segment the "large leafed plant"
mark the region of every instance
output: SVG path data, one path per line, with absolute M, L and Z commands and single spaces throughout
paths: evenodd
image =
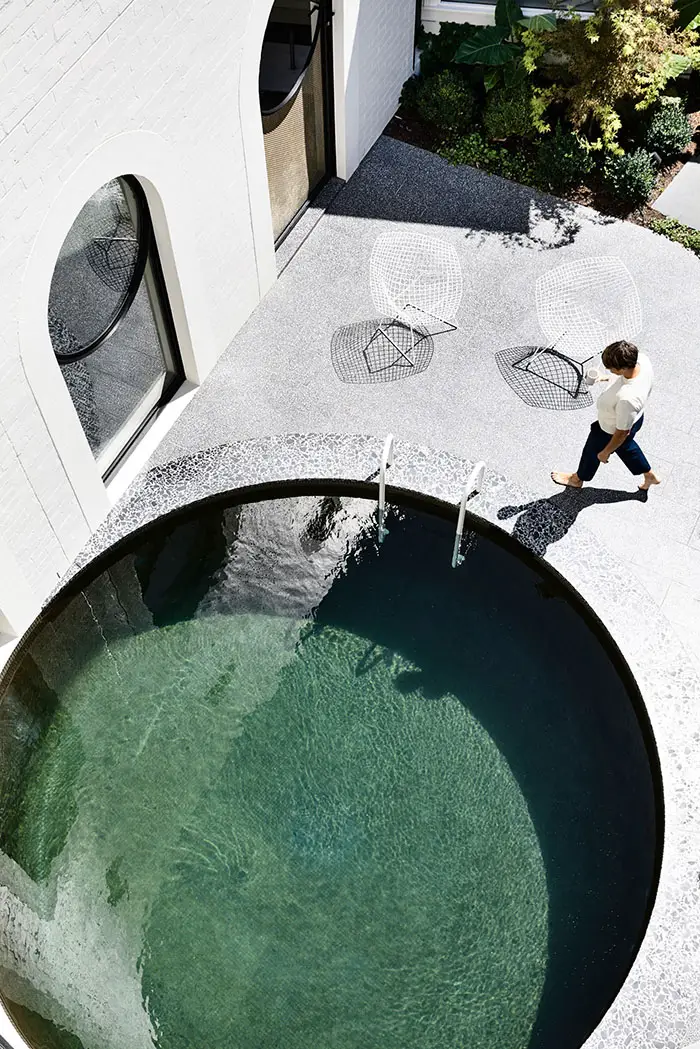
M 527 77 L 527 71 L 523 64 L 525 49 L 522 39 L 526 31 L 536 30 L 541 34 L 555 29 L 556 19 L 553 13 L 525 18 L 517 0 L 497 0 L 495 11 L 495 24 L 480 27 L 466 40 L 461 43 L 454 57 L 456 63 L 474 67 L 480 71 L 487 92 L 501 84 L 510 86 Z

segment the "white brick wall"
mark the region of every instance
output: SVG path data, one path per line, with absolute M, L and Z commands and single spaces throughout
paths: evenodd
M 239 99 L 244 46 L 260 48 L 259 34 L 272 0 L 6 0 L 0 6 L 0 535 L 34 592 L 45 597 L 86 538 L 97 512 L 85 506 L 83 466 L 92 467 L 83 450 L 79 470 L 66 463 L 64 428 L 41 401 L 26 355 L 47 353 L 46 382 L 59 380 L 45 330 L 38 326 L 26 337 L 27 302 L 36 326 L 44 323 L 48 287 L 31 284 L 43 264 L 49 275 L 55 258 L 36 261 L 47 227 L 60 222 L 65 233 L 78 210 L 63 214 L 67 192 L 94 157 L 133 132 L 148 132 L 163 149 L 180 187 L 176 216 L 163 203 L 170 232 L 181 226 L 179 255 L 173 238 L 172 272 L 188 270 L 187 287 L 182 279 L 183 324 L 188 324 L 190 374 L 204 375 L 258 302 L 261 266 L 270 271 L 271 243 L 258 206 L 248 203 L 266 173 L 249 169 L 264 156 L 262 149 L 249 149 L 250 133 L 260 134 L 257 118 L 242 121 Z M 411 68 L 414 0 L 336 0 L 336 12 L 359 3 L 352 46 L 354 71 L 352 132 L 340 121 L 340 134 L 355 136 L 349 151 L 357 161 L 372 144 L 396 108 L 400 87 Z M 121 167 L 107 174 L 139 173 L 125 146 Z M 336 87 L 342 116 L 347 75 L 341 56 L 342 81 Z M 182 249 L 184 227 L 193 232 L 186 251 Z M 257 105 L 248 88 L 242 105 Z M 3 609 L 2 566 L 0 562 L 0 615 Z M 96 474 L 88 484 L 102 485 Z
M 149 130 L 162 136 L 176 153 L 191 194 L 192 217 L 215 354 L 221 351 L 257 302 L 257 288 L 250 221 L 246 213 L 247 186 L 237 125 L 238 57 L 251 0 L 176 0 L 172 3 L 147 0 L 10 0 L 0 11 L 0 341 L 0 419 L 4 433 L 0 446 L 0 531 L 31 584 L 41 596 L 48 591 L 86 537 L 85 519 L 23 373 L 18 334 L 18 311 L 27 257 L 48 209 L 83 158 L 113 136 L 129 130 Z
M 369 150 L 396 111 L 402 84 L 412 74 L 415 24 L 415 0 L 362 0 L 357 31 L 361 93 L 359 111 L 359 150 L 361 157 Z

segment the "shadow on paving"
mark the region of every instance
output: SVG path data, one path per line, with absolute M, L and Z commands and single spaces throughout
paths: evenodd
M 500 350 L 494 356 L 502 377 L 513 392 L 525 403 L 533 407 L 561 411 L 578 409 L 593 406 L 593 398 L 583 383 L 577 395 L 573 396 L 578 374 L 574 367 L 564 362 L 561 358 L 547 352 L 544 346 L 516 346 Z M 528 352 L 540 351 L 528 366 L 515 367 L 521 361 L 526 361 Z
M 333 334 L 331 342 L 331 363 L 340 382 L 355 384 L 367 384 L 391 382 L 417 376 L 426 370 L 432 361 L 434 350 L 433 338 L 426 328 L 418 327 L 414 329 L 394 318 L 384 317 L 365 320 L 340 327 Z
M 586 488 L 580 489 L 564 488 L 553 496 L 517 506 L 504 506 L 497 513 L 499 520 L 506 520 L 519 515 L 511 534 L 535 554 L 544 556 L 549 546 L 563 538 L 575 522 L 579 513 L 587 507 L 598 504 L 630 501 L 645 502 L 649 494 L 638 490 L 633 492 L 601 488 Z
M 572 244 L 581 229 L 581 219 L 577 205 L 466 166 L 454 167 L 435 154 L 383 136 L 329 208 L 327 214 L 464 228 L 467 239 L 478 240 L 494 235 L 503 241 L 538 250 L 547 250 Z M 606 224 L 616 221 L 591 211 L 586 216 L 587 221 Z

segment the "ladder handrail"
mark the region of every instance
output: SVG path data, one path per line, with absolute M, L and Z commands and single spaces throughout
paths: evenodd
M 455 568 L 464 561 L 464 557 L 460 552 L 466 512 L 466 504 L 471 495 L 479 492 L 483 482 L 486 466 L 485 461 L 479 461 L 473 468 L 464 487 L 460 504 L 457 526 L 452 559 L 452 567 Z
M 387 468 L 393 464 L 394 442 L 394 435 L 390 433 L 386 437 L 382 453 L 379 474 L 378 528 L 378 541 L 381 545 L 389 530 L 384 527 L 385 511 L 385 500 L 386 474 Z

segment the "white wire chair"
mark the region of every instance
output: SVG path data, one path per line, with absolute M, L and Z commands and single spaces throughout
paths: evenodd
M 379 322 L 363 353 L 370 371 L 378 371 L 395 366 L 414 367 L 412 353 L 418 343 L 429 334 L 436 335 L 456 330 L 457 326 L 452 322 L 460 306 L 463 290 L 462 272 L 456 249 L 446 241 L 419 233 L 398 231 L 380 234 L 373 247 L 370 262 L 370 289 L 375 309 L 393 319 Z M 373 370 L 370 361 L 370 347 L 379 336 L 385 338 L 396 351 L 397 357 Z M 411 329 L 410 343 L 406 349 L 390 333 L 391 326 L 398 324 Z M 427 332 L 426 321 L 440 322 L 440 330 Z
M 642 309 L 636 285 L 628 269 L 618 256 L 588 257 L 565 264 L 542 275 L 536 283 L 535 295 L 538 320 L 548 344 L 543 347 L 529 348 L 527 353 L 513 363 L 513 367 L 528 371 L 568 392 L 574 398 L 578 396 L 583 378 L 583 367 L 611 343 L 623 339 L 632 340 L 642 329 Z M 546 353 L 570 365 L 575 377 L 574 392 L 551 377 L 533 369 L 532 364 Z

